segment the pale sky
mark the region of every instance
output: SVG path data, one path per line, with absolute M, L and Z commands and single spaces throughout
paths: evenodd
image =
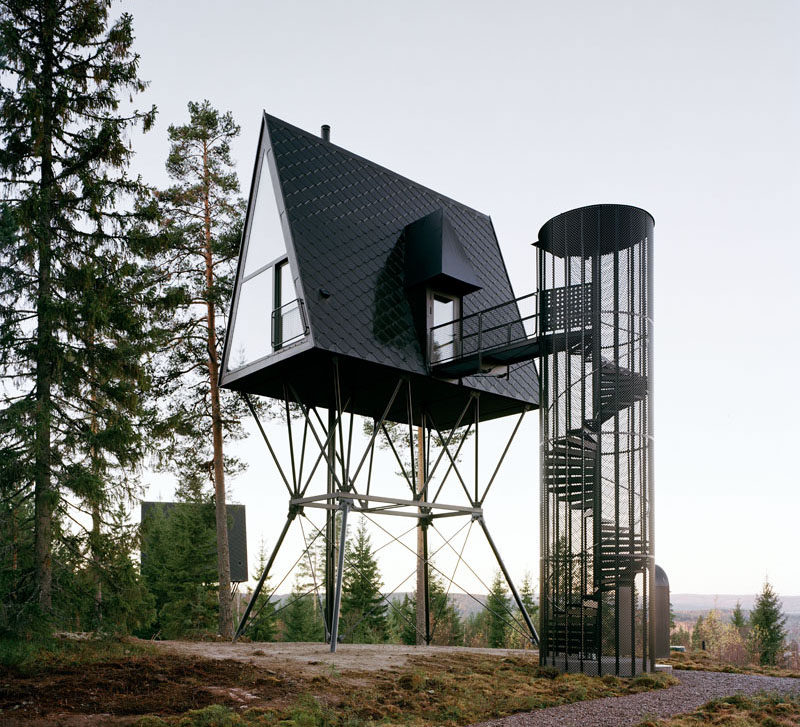
M 323 123 L 331 124 L 333 142 L 491 215 L 518 296 L 534 290 L 533 242 L 541 225 L 553 215 L 585 204 L 613 202 L 642 206 L 655 216 L 655 321 L 656 561 L 667 570 L 673 592 L 745 593 L 758 591 L 766 574 L 781 595 L 800 594 L 797 535 L 800 524 L 800 478 L 793 456 L 800 441 L 800 396 L 797 385 L 800 236 L 798 222 L 800 138 L 800 4 L 794 0 L 631 2 L 379 2 L 190 2 L 124 2 L 133 15 L 142 76 L 152 83 L 139 102 L 159 106 L 157 128 L 136 143 L 135 169 L 151 183 L 165 185 L 166 126 L 187 120 L 186 102 L 207 98 L 219 109 L 232 111 L 243 130 L 233 150 L 245 194 L 249 185 L 262 109 L 315 134 Z M 487 521 L 516 580 L 527 568 L 538 580 L 538 419 L 532 415 L 486 503 Z M 233 500 L 247 505 L 251 571 L 260 538 L 271 548 L 286 512 L 286 493 L 271 467 L 264 444 L 254 438 L 236 448 L 251 469 L 230 483 Z M 382 560 L 388 588 L 414 569 L 410 552 Z M 486 581 L 495 568 L 477 536 L 469 562 Z M 169 479 L 148 475 L 150 497 L 172 498 Z M 514 425 L 504 420 L 486 440 L 487 454 L 501 450 L 500 432 Z M 287 566 L 299 555 L 296 539 L 287 552 Z M 373 543 L 381 546 L 386 537 L 374 530 Z M 466 588 L 483 590 L 463 575 Z

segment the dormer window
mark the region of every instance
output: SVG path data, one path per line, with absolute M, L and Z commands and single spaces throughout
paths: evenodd
M 460 353 L 462 297 L 481 288 L 481 283 L 465 251 L 455 227 L 444 210 L 439 209 L 408 225 L 404 231 L 405 288 L 428 364 L 454 358 Z

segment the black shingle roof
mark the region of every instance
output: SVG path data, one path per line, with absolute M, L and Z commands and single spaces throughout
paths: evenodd
M 508 378 L 478 376 L 463 379 L 460 383 L 435 379 L 429 375 L 404 284 L 404 253 L 402 236 L 405 226 L 441 208 L 446 215 L 483 287 L 463 298 L 463 315 L 512 300 L 514 296 L 492 223 L 489 217 L 305 131 L 265 114 L 264 125 L 272 151 L 294 251 L 295 273 L 300 279 L 298 294 L 304 296 L 313 347 L 299 345 L 293 358 L 289 349 L 265 360 L 262 368 L 244 376 L 223 372 L 222 383 L 227 387 L 276 396 L 282 396 L 280 382 L 292 378 L 296 387 L 305 386 L 309 396 L 319 398 L 308 386 L 308 377 L 334 353 L 353 366 L 353 386 L 364 389 L 373 377 L 409 374 L 427 393 L 428 401 L 451 398 L 467 389 L 481 392 L 481 416 L 496 416 L 538 404 L 538 378 L 531 362 L 515 367 Z M 445 426 L 449 415 L 443 410 L 439 413 Z M 288 368 L 287 357 L 294 359 Z

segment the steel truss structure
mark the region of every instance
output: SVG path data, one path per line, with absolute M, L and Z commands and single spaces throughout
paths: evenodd
M 527 412 L 522 411 L 488 481 L 483 485 L 479 475 L 480 392 L 466 392 L 456 424 L 446 430 L 440 430 L 429 411 L 414 412 L 415 394 L 410 376 L 399 375 L 381 416 L 373 420 L 368 444 L 358 453 L 353 435 L 354 414 L 342 390 L 339 359 L 332 359 L 332 393 L 326 422 L 315 406 L 306 404 L 291 383 L 285 384 L 283 405 L 291 467 L 283 468 L 249 394 L 242 393 L 289 496 L 287 518 L 239 624 L 234 640 L 238 639 L 257 615 L 253 610 L 293 521 L 304 518 L 306 508 L 326 511 L 326 523 L 309 543 L 303 530 L 306 548 L 294 565 L 307 555 L 316 538 L 322 537 L 325 547 L 325 563 L 320 586 L 313 570 L 314 588 L 323 616 L 326 639 L 333 653 L 341 639 L 339 622 L 348 516 L 351 512 L 361 513 L 393 540 L 402 543 L 422 563 L 424 571 L 424 642 L 430 645 L 436 625 L 431 613 L 429 586 L 430 568 L 434 568 L 450 585 L 455 585 L 456 570 L 462 563 L 480 580 L 462 556 L 473 525 L 478 523 L 504 577 L 524 622 L 519 622 L 511 611 L 497 616 L 511 620 L 510 626 L 538 645 L 539 636 L 493 540 L 484 518 L 483 505 Z M 407 499 L 391 497 L 374 491 L 373 468 L 375 448 L 382 438 L 392 452 L 410 492 Z M 373 519 L 379 515 L 411 518 L 416 521 L 411 528 L 421 530 L 422 554 L 411 549 Z M 410 467 L 405 464 L 387 428 L 389 414 L 404 399 L 411 451 Z M 453 573 L 448 575 L 432 564 L 428 538 L 429 528 L 437 531 L 444 541 L 440 549 L 448 546 L 458 557 Z M 467 505 L 440 502 L 442 489 L 452 474 L 457 480 L 465 496 Z M 460 517 L 468 519 L 462 529 L 447 540 L 435 526 L 438 519 Z M 459 456 L 469 435 L 475 436 L 475 455 L 470 474 L 459 463 Z M 313 477 L 320 467 L 326 474 L 327 485 L 325 493 L 309 493 Z M 303 433 L 299 442 L 294 440 L 292 414 L 302 417 Z M 452 545 L 452 541 L 468 524 L 469 528 L 460 551 Z M 445 473 L 434 488 L 434 476 L 444 468 Z M 413 434 L 417 426 L 423 435 L 420 444 Z M 341 517 L 338 538 L 335 519 L 338 512 Z M 394 603 L 384 594 L 384 600 L 394 609 Z M 434 442 L 439 451 L 433 456 Z

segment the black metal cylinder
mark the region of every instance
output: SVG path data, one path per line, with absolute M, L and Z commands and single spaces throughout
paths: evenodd
M 538 269 L 541 401 L 540 413 L 542 474 L 541 491 L 541 662 L 561 669 L 596 674 L 632 674 L 652 668 L 650 597 L 654 575 L 652 554 L 652 361 L 649 342 L 652 336 L 652 246 L 654 219 L 644 210 L 624 205 L 604 204 L 572 210 L 551 219 L 539 230 Z

